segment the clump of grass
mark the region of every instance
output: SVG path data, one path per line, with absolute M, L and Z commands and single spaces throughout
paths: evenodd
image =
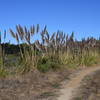
M 45 92 L 41 94 L 40 97 L 41 98 L 46 98 L 52 96 L 53 96 L 57 95 L 52 92 Z
M 7 73 L 8 74 L 6 70 L 5 69 L 4 62 L 5 58 L 5 54 L 3 45 L 1 44 L 2 40 L 1 35 L 1 31 L 0 34 L 0 77 L 6 77 Z M 4 40 L 5 42 L 6 34 L 6 30 L 4 33 Z
M 53 86 L 51 87 L 58 89 L 62 88 L 60 86 L 62 85 L 58 83 L 55 83 L 51 85 Z
M 62 64 L 66 65 L 67 67 L 69 67 L 69 68 L 77 68 L 78 66 L 91 66 L 99 63 L 100 61 L 99 61 L 100 57 L 99 57 L 99 53 L 97 52 L 95 53 L 92 51 L 92 52 L 90 52 L 88 55 L 87 52 L 85 51 L 85 53 L 84 52 L 80 54 L 77 55 L 77 56 L 74 56 L 74 58 L 73 58 L 73 55 L 71 53 L 64 53 L 64 54 L 60 55 L 60 60 Z M 74 54 L 75 55 L 75 54 Z

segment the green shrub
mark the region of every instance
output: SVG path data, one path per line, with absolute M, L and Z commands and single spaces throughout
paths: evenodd
M 8 74 L 8 73 L 4 68 L 0 68 L 0 77 L 4 77 L 3 78 L 7 76 Z
M 50 70 L 50 69 L 55 70 L 61 67 L 59 66 L 58 61 L 51 59 L 47 57 L 42 57 L 44 58 L 40 58 L 38 61 L 37 65 L 37 69 L 41 72 L 46 72 Z

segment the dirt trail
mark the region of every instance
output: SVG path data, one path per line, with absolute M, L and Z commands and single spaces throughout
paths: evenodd
M 78 88 L 81 84 L 80 83 L 85 76 L 92 73 L 93 72 L 98 71 L 96 70 L 100 70 L 100 67 L 91 67 L 87 68 L 82 70 L 83 71 L 78 72 L 76 76 L 71 79 L 67 84 L 68 85 L 64 86 L 63 90 L 62 88 L 60 92 L 61 94 L 58 98 L 57 100 L 71 100 L 73 96 L 78 89 Z

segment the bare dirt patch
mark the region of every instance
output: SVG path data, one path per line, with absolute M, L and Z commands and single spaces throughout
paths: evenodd
M 97 71 L 93 73 L 92 74 L 85 77 L 81 83 L 81 85 L 76 96 L 73 100 L 100 100 L 100 70 L 98 71 Z
M 60 90 L 60 94 L 61 94 L 58 98 L 57 100 L 72 100 L 72 99 L 76 94 L 76 93 L 81 85 L 81 83 L 85 76 L 86 76 L 98 70 L 100 70 L 100 67 L 89 67 L 91 68 L 86 68 L 77 73 L 75 77 L 71 78 L 71 79 L 68 83 L 64 84 L 64 85 L 63 89 Z M 75 98 L 77 99 L 75 100 L 87 100 L 85 99 Z M 78 96 L 79 98 L 79 95 Z
M 56 91 L 61 87 L 60 82 L 66 79 L 68 79 L 69 75 L 74 72 L 72 70 L 64 69 L 63 70 L 52 72 L 54 71 L 52 71 L 45 73 L 40 73 L 40 72 L 36 70 L 26 74 L 25 75 L 17 76 L 8 77 L 3 79 L 0 79 L 0 100 L 56 100 L 54 99 L 57 94 L 56 94 L 57 92 Z

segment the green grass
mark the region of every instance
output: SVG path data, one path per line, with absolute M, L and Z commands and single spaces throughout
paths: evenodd
M 3 68 L 4 69 L 0 68 L 0 77 L 2 78 L 6 78 L 4 77 L 8 76 L 9 73 Z
M 69 68 L 76 68 L 82 66 L 87 66 L 85 67 L 96 65 L 94 64 L 99 64 L 100 62 L 100 57 L 99 53 L 95 53 L 94 55 L 94 52 L 90 52 L 89 56 L 86 51 L 85 53 L 77 55 L 78 56 L 75 56 L 69 53 L 69 54 L 66 53 L 62 55 L 60 55 L 60 60 L 62 64 L 67 66 Z M 74 57 L 73 58 L 73 56 L 74 56 Z

